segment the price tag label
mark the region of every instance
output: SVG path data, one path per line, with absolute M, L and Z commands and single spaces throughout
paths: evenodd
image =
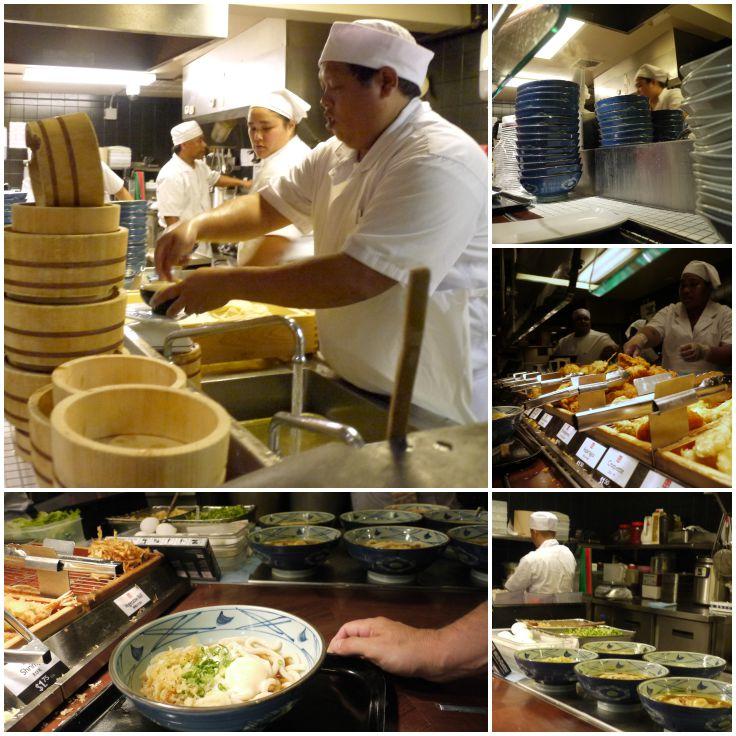
M 115 599 L 116 605 L 129 617 L 132 615 L 151 600 L 144 591 L 137 586 L 133 587 Z
M 552 415 L 545 413 L 542 416 L 539 421 L 539 425 L 545 429 L 552 419 Z
M 556 436 L 565 444 L 569 444 L 570 440 L 573 438 L 577 431 L 571 424 L 564 423 L 562 427 L 558 432 Z
M 646 475 L 640 486 L 642 488 L 682 488 L 683 486 L 653 470 L 650 470 Z
M 532 419 L 536 420 L 542 411 L 542 407 L 538 407 L 534 409 L 533 408 L 531 415 L 530 415 Z
M 51 662 L 47 663 L 9 663 L 4 665 L 4 686 L 25 703 L 30 703 L 40 694 L 53 685 L 60 676 L 69 671 L 68 667 L 56 656 L 52 654 Z
M 585 464 L 594 469 L 603 456 L 606 448 L 602 445 L 589 438 L 586 438 L 578 450 L 576 454 Z
M 533 410 L 532 408 L 525 410 L 525 412 L 524 412 L 526 416 L 530 416 Z
M 597 469 L 597 471 L 620 487 L 626 487 L 639 462 L 618 449 L 611 447 L 606 452 L 601 463 Z

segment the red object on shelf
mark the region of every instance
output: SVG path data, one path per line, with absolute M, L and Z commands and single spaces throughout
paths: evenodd
M 631 537 L 630 544 L 641 544 L 641 535 L 643 527 L 643 522 L 634 521 L 631 525 L 632 529 L 631 533 Z

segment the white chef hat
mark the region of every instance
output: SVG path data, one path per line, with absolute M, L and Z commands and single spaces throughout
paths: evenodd
M 715 288 L 719 287 L 721 283 L 718 272 L 714 266 L 704 261 L 697 260 L 693 260 L 686 265 L 682 273 L 683 277 L 686 273 L 698 276 Z
M 419 45 L 410 33 L 400 25 L 386 20 L 369 19 L 355 21 L 351 23 L 335 22 L 332 26 L 318 63 L 330 61 L 354 64 L 376 69 L 386 66 L 394 69 L 399 77 L 421 86 L 426 76 L 428 66 L 434 55 L 432 51 Z
M 667 83 L 669 76 L 667 72 L 663 69 L 650 64 L 643 64 L 638 70 L 635 76 L 655 80 L 665 84 Z
M 540 531 L 556 531 L 558 524 L 558 518 L 553 512 L 539 511 L 533 513 L 530 515 L 529 524 L 530 529 Z
M 186 121 L 175 126 L 171 130 L 171 136 L 174 145 L 179 145 L 203 135 L 203 131 L 196 121 L 190 120 L 192 121 Z
M 299 96 L 284 88 L 276 91 L 258 94 L 250 104 L 250 108 L 257 107 L 265 108 L 275 112 L 287 118 L 295 123 L 298 123 L 307 116 L 307 112 L 311 109 L 311 105 Z
M 635 329 L 638 333 L 645 325 L 646 327 L 647 321 L 644 319 L 639 319 L 630 324 L 625 333 L 625 339 L 630 339 L 633 335 Z

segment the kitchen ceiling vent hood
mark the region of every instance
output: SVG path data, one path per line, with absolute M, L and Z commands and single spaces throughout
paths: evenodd
M 226 3 L 174 5 L 152 3 L 135 5 L 113 4 L 42 4 L 4 5 L 5 35 L 5 64 L 71 66 L 147 71 L 213 41 L 226 38 L 228 31 L 228 12 Z
M 569 17 L 612 30 L 626 33 L 630 33 L 635 30 L 658 13 L 668 8 L 667 4 L 659 5 L 637 4 L 626 5 L 624 13 L 622 6 L 618 4 L 609 5 L 605 4 L 580 5 L 576 4 L 570 4 Z

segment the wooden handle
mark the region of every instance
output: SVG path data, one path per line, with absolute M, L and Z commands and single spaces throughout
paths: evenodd
M 421 268 L 410 271 L 409 279 L 402 349 L 397 368 L 394 391 L 391 399 L 387 430 L 387 439 L 396 446 L 404 448 L 412 395 L 424 331 L 429 291 L 430 273 L 429 269 Z

